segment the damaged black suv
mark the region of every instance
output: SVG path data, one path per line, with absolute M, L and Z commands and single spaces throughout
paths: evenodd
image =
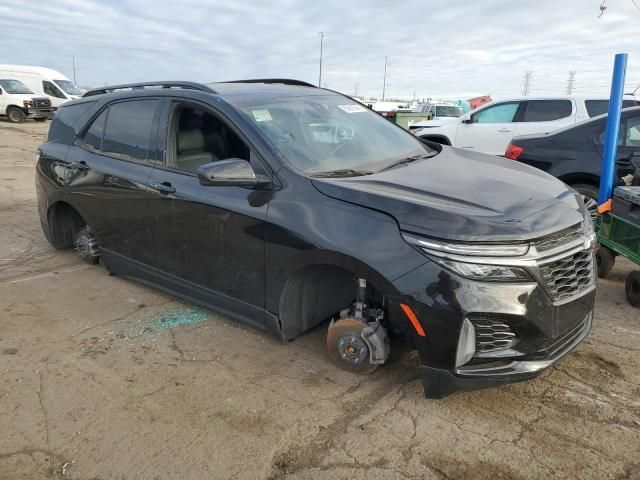
M 75 248 L 88 263 L 102 262 L 109 272 L 131 278 L 223 313 L 287 341 L 327 320 L 327 341 L 328 355 L 337 366 L 357 373 L 368 373 L 388 359 L 391 334 L 418 350 L 427 398 L 440 398 L 453 392 L 531 379 L 576 346 L 590 331 L 595 294 L 592 223 L 579 194 L 537 169 L 495 157 L 422 141 L 346 96 L 293 80 L 274 79 L 219 83 L 159 82 L 100 88 L 61 106 L 39 151 L 36 180 L 42 228 L 55 248 Z

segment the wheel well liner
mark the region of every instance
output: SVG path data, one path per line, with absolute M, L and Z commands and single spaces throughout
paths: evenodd
M 280 293 L 278 306 L 279 328 L 282 339 L 291 340 L 319 324 L 333 314 L 350 305 L 355 298 L 357 285 L 355 279 L 364 277 L 376 293 L 388 300 L 397 295 L 396 289 L 378 272 L 355 258 L 336 252 L 317 250 L 306 258 L 306 264 L 300 265 L 288 275 Z
M 306 331 L 316 326 L 331 315 L 348 306 L 355 297 L 356 287 L 354 273 L 341 267 L 326 265 L 312 265 L 299 270 L 288 279 L 283 288 L 280 298 L 279 312 L 282 335 L 285 340 L 291 340 Z
M 428 134 L 418 136 L 422 139 L 430 141 L 436 143 L 451 146 L 451 142 L 450 141 L 445 135 Z
M 49 208 L 47 216 L 49 238 L 53 246 L 58 249 L 71 248 L 74 246 L 76 232 L 87 225 L 84 219 L 76 209 L 68 203 L 64 201 L 58 201 Z
M 564 175 L 559 176 L 558 179 L 569 185 L 582 184 L 588 184 L 598 188 L 600 180 L 598 176 L 593 174 L 581 172 L 579 173 L 571 173 Z

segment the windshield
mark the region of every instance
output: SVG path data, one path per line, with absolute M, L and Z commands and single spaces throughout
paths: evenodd
M 462 108 L 455 106 L 436 106 L 436 117 L 460 117 L 463 113 Z
M 33 92 L 26 87 L 23 83 L 17 80 L 9 79 L 1 79 L 0 84 L 5 91 L 10 94 L 32 94 Z
M 82 96 L 83 92 L 78 88 L 69 80 L 53 80 L 63 91 L 69 95 L 78 96 Z
M 405 131 L 395 126 L 383 117 L 358 103 L 340 95 L 281 98 L 257 103 L 244 103 L 239 105 L 285 160 L 294 167 L 310 175 L 336 171 L 344 172 L 344 176 L 373 173 L 405 158 L 425 156 L 436 152 Z

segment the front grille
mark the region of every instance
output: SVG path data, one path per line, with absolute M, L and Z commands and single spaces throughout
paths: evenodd
M 483 317 L 475 317 L 470 319 L 475 329 L 476 345 L 476 353 L 483 353 L 507 349 L 514 345 L 517 336 L 512 331 L 510 327 L 501 320 Z
M 578 252 L 562 259 L 541 265 L 540 270 L 545 282 L 546 289 L 552 300 L 557 301 L 572 297 L 587 289 L 593 285 L 594 279 L 594 269 L 592 252 L 590 249 Z
M 49 108 L 50 106 L 50 100 L 48 99 L 35 99 L 34 102 L 34 107 L 37 108 Z
M 576 224 L 576 225 L 542 238 L 534 242 L 537 251 L 542 252 L 550 250 L 557 247 L 571 242 L 580 238 L 583 234 L 582 224 Z

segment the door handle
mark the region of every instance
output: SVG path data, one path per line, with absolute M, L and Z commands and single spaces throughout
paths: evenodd
M 505 133 L 510 133 L 513 131 L 510 129 L 506 128 L 505 128 L 498 129 L 498 132 Z
M 176 189 L 176 188 L 172 186 L 169 182 L 164 182 L 160 183 L 153 183 L 149 186 L 163 194 L 175 193 Z

